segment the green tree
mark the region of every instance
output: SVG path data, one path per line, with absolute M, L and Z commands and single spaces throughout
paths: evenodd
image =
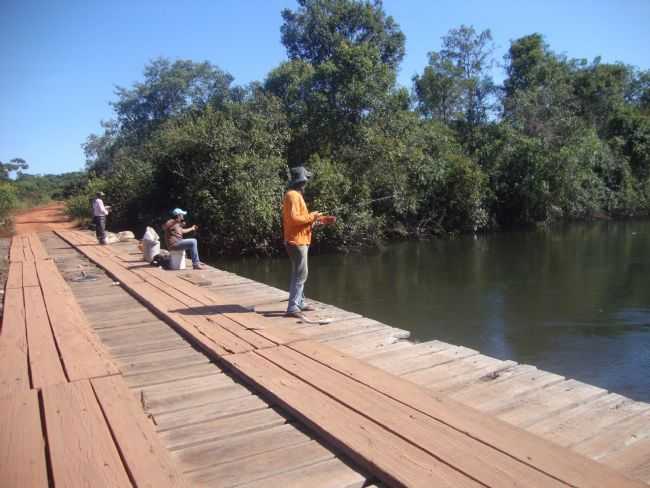
M 25 170 L 29 167 L 25 160 L 21 158 L 15 158 L 6 163 L 2 163 L 0 160 L 0 179 L 5 181 L 10 179 L 10 175 L 15 172 L 17 177 L 21 175 L 23 170 Z
M 116 93 L 118 100 L 112 103 L 121 132 L 139 138 L 163 121 L 170 117 L 179 115 L 190 109 L 222 104 L 228 97 L 233 77 L 210 64 L 209 62 L 197 63 L 187 60 L 178 60 L 173 62 L 164 58 L 158 58 L 146 66 L 144 72 L 144 82 L 135 84 L 132 88 L 116 87 Z
M 290 61 L 271 73 L 266 82 L 266 88 L 284 100 L 287 113 L 291 114 L 290 108 L 298 106 L 300 110 L 289 118 L 293 133 L 289 164 L 299 163 L 314 152 L 329 153 L 338 144 L 354 140 L 362 123 L 371 113 L 384 105 L 391 96 L 394 89 L 397 69 L 404 55 L 404 36 L 393 19 L 385 14 L 381 1 L 329 0 L 299 0 L 297 11 L 283 10 L 282 41 L 287 49 Z
M 457 122 L 465 131 L 473 129 L 487 122 L 489 114 L 493 106 L 496 89 L 489 72 L 493 64 L 492 55 L 493 49 L 491 33 L 488 29 L 478 34 L 473 27 L 462 25 L 458 28 L 450 30 L 442 39 L 443 45 L 441 51 L 429 53 L 429 62 L 423 73 L 414 77 L 414 89 L 420 111 L 426 116 L 433 117 L 446 123 Z

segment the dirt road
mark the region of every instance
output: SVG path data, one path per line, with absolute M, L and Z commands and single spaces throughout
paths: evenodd
M 15 234 L 18 235 L 33 232 L 43 232 L 58 229 L 68 229 L 73 228 L 77 225 L 67 217 L 64 212 L 64 204 L 59 202 L 31 209 L 21 212 L 15 215 Z

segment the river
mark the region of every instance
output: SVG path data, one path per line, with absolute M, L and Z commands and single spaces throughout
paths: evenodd
M 601 222 L 570 224 L 545 229 L 392 244 L 373 253 L 311 256 L 306 295 L 408 331 L 419 341 L 437 339 L 473 348 L 484 354 L 529 364 L 650 403 L 650 221 Z M 288 262 L 285 257 L 264 260 L 252 259 L 217 262 L 218 266 L 241 275 L 284 289 L 288 286 Z

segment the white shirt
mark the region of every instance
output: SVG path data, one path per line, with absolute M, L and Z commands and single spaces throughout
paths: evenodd
M 100 216 L 104 216 L 108 215 L 108 211 L 104 205 L 102 200 L 100 198 L 96 198 L 93 202 L 93 214 L 95 217 Z

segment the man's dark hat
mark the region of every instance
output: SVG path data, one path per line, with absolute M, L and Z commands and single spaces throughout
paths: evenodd
M 295 185 L 301 183 L 306 182 L 312 177 L 312 173 L 303 166 L 299 166 L 290 168 L 290 185 Z

